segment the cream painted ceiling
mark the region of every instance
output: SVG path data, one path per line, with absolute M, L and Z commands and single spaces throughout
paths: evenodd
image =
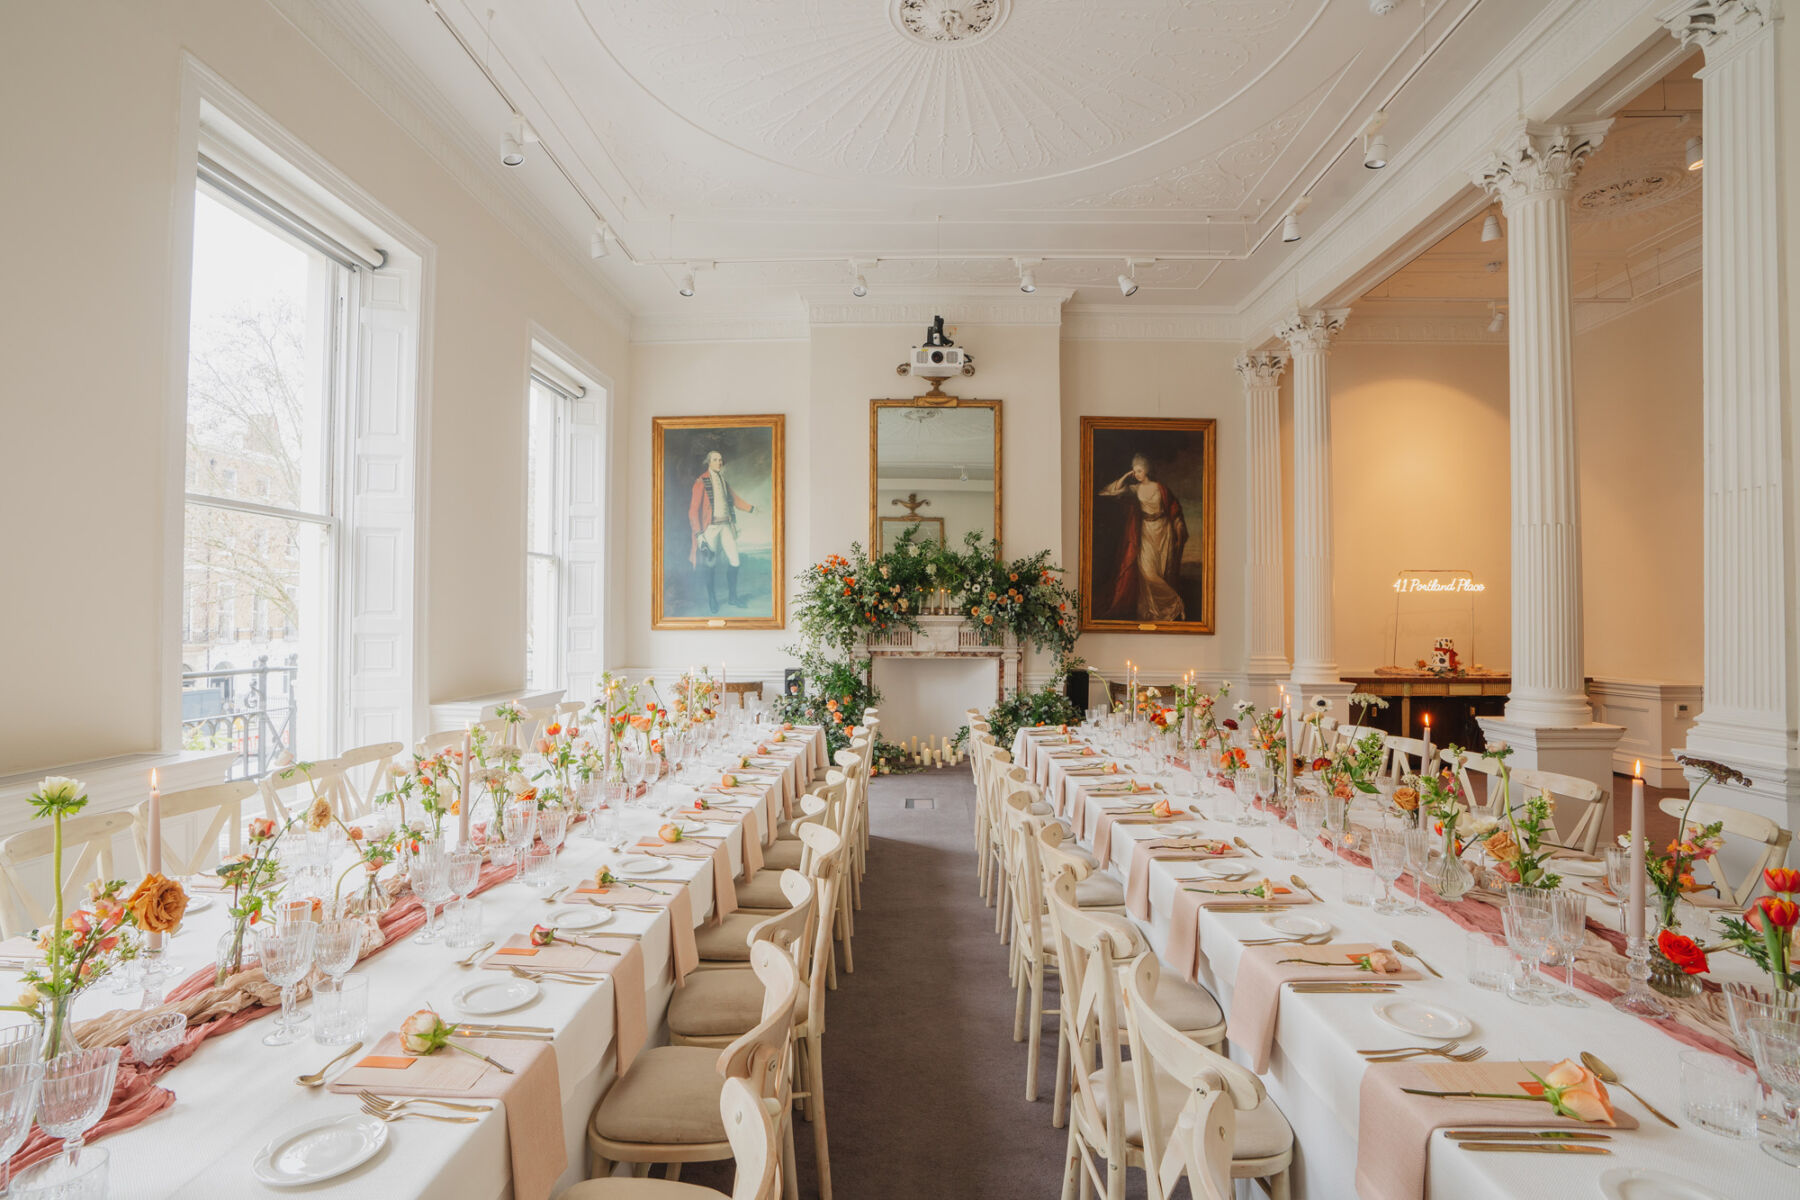
M 1700 83 L 1693 76 L 1701 61 L 1696 54 L 1621 109 L 1600 148 L 1581 169 L 1569 212 L 1573 296 L 1592 321 L 1605 306 L 1624 304 L 1692 276 L 1698 269 L 1703 169 L 1690 171 L 1686 165 L 1686 141 L 1700 133 Z M 1490 303 L 1504 307 L 1507 298 L 1506 241 L 1481 242 L 1484 214 L 1475 216 L 1371 290 L 1355 308 L 1361 316 L 1445 313 L 1488 314 Z
M 1279 242 L 1279 220 L 1304 194 L 1311 229 L 1381 174 L 1363 168 L 1356 136 L 1374 111 L 1386 105 L 1390 158 L 1542 9 L 1546 0 L 1409 0 L 1380 17 L 1362 0 L 318 0 L 321 7 L 444 119 L 496 150 L 510 118 L 483 65 L 542 140 L 507 182 L 523 184 L 541 221 L 585 260 L 595 207 L 619 234 L 615 252 L 592 265 L 636 313 L 753 312 L 850 284 L 855 259 L 872 288 L 1017 284 L 1016 259 L 1035 260 L 1039 287 L 1075 289 L 1079 303 L 1234 307 L 1281 269 L 1294 249 Z M 1129 258 L 1138 261 L 1139 294 L 1127 302 L 1113 282 Z M 697 297 L 683 301 L 674 289 L 688 262 L 699 263 Z M 546 148 L 569 170 L 574 188 L 548 162 Z

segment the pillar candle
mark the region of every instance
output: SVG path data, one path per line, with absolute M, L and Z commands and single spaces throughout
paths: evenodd
M 1421 775 L 1432 775 L 1435 753 L 1432 738 L 1430 713 L 1423 715 L 1425 751 L 1421 767 Z
M 162 865 L 161 802 L 156 769 L 151 769 L 150 792 L 147 825 L 147 873 L 160 875 Z M 161 951 L 165 935 L 152 932 L 149 936 L 149 950 Z
M 1645 871 L 1644 866 L 1644 850 L 1646 835 L 1644 782 L 1641 776 L 1641 761 L 1634 763 L 1634 776 L 1632 782 L 1630 840 L 1628 859 L 1629 887 L 1629 905 L 1627 915 L 1627 933 L 1629 941 L 1640 942 L 1644 937 Z
M 470 829 L 471 813 L 470 790 L 472 724 L 466 725 L 462 740 L 459 779 L 459 846 L 466 849 L 470 843 Z

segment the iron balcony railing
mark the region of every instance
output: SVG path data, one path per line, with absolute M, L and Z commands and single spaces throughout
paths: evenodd
M 296 743 L 298 657 L 291 654 L 285 664 L 270 666 L 268 656 L 258 657 L 252 667 L 183 672 L 183 746 L 190 749 L 230 749 L 233 754 L 227 778 L 256 778 L 266 773 L 273 759 Z

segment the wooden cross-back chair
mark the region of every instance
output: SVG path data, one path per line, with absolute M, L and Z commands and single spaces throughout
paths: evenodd
M 373 810 L 375 798 L 388 789 L 397 767 L 397 760 L 405 751 L 404 743 L 386 742 L 356 748 L 338 757 L 339 768 L 333 798 L 338 815 L 346 820 L 368 816 Z
M 1702 799 L 1693 801 L 1690 809 L 1687 797 L 1665 797 L 1657 803 L 1661 811 L 1675 817 L 1679 823 L 1685 810 L 1689 825 L 1705 826 L 1720 821 L 1727 839 L 1740 839 L 1760 846 L 1751 848 L 1753 856 L 1739 883 L 1734 886 L 1718 856 L 1702 863 L 1723 901 L 1733 907 L 1742 908 L 1748 905 L 1759 889 L 1764 869 L 1783 865 L 1792 836 L 1792 832 L 1759 814 Z
M 1125 971 L 1125 1007 L 1132 1056 L 1130 1071 L 1135 1093 L 1138 1129 L 1150 1200 L 1168 1200 L 1177 1181 L 1185 1175 L 1195 1200 L 1231 1200 L 1234 1178 L 1266 1179 L 1271 1200 L 1288 1200 L 1293 1133 L 1255 1075 L 1174 1027 L 1158 1010 L 1157 992 L 1169 983 L 1154 955 L 1143 953 Z
M 0 936 L 15 937 L 50 923 L 55 894 L 60 887 L 66 912 L 87 902 L 86 885 L 117 878 L 114 868 L 114 839 L 132 828 L 132 813 L 125 811 L 72 815 L 61 822 L 65 870 L 61 881 L 51 878 L 55 831 L 48 823 L 38 824 L 0 841 Z M 33 879 L 41 868 L 42 880 Z
M 1510 773 L 1514 784 L 1522 788 L 1525 794 L 1514 798 L 1515 806 L 1532 794 L 1542 795 L 1550 801 L 1553 823 L 1557 833 L 1556 841 L 1592 856 L 1597 845 L 1609 797 L 1595 781 L 1569 775 L 1527 768 L 1516 768 Z
M 415 748 L 419 754 L 429 756 L 442 749 L 460 745 L 465 729 L 451 728 L 430 733 L 418 739 Z M 472 723 L 484 732 L 493 741 L 500 742 L 504 740 L 510 727 L 508 722 L 499 717 Z
M 773 1200 L 780 1192 L 782 1182 L 776 1121 L 748 1083 L 741 1079 L 727 1078 L 721 1086 L 720 1111 L 735 1165 L 734 1185 L 729 1200 Z M 719 1200 L 723 1194 L 707 1187 L 680 1182 L 606 1178 L 585 1180 L 560 1193 L 559 1200 L 645 1200 L 647 1195 L 656 1200 Z
M 1501 760 L 1483 754 L 1463 749 L 1460 758 L 1448 748 L 1438 750 L 1438 759 L 1451 770 L 1473 814 L 1478 817 L 1494 815 L 1499 802 Z M 1476 775 L 1483 777 L 1482 803 L 1476 804 L 1476 792 L 1471 788 Z
M 760 700 L 764 697 L 764 683 L 761 679 L 749 681 L 727 681 L 722 688 L 724 699 L 728 701 L 735 697 L 740 708 L 747 707 L 747 698 L 753 696 Z
M 1397 784 L 1406 776 L 1423 774 L 1431 766 L 1425 762 L 1431 747 L 1422 739 L 1389 735 L 1386 742 L 1387 752 L 1385 771 Z
M 257 781 L 242 779 L 166 793 L 161 796 L 163 873 L 169 877 L 191 876 L 211 868 L 224 856 L 242 852 L 245 828 L 244 803 L 259 790 Z M 132 832 L 140 862 L 148 863 L 149 800 L 145 800 L 132 808 Z M 172 822 L 179 833 L 198 828 L 199 834 L 185 848 L 170 838 Z
M 273 768 L 257 782 L 266 815 L 280 826 L 285 825 L 292 816 L 306 814 L 316 794 L 332 802 L 336 796 L 338 779 L 343 769 L 339 759 L 328 758 Z

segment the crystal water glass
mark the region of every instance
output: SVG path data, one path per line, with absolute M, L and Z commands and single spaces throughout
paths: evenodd
M 436 907 L 450 897 L 449 854 L 440 843 L 426 843 L 414 858 L 409 877 L 412 888 L 425 908 L 426 925 L 412 940 L 418 944 L 429 944 L 439 940 L 440 934 L 436 927 Z
M 1412 874 L 1414 882 L 1413 900 L 1402 908 L 1402 912 L 1411 915 L 1426 915 L 1432 911 L 1422 903 L 1422 888 L 1432 851 L 1437 841 L 1435 833 L 1430 828 L 1409 828 L 1403 830 L 1406 847 L 1408 871 Z
M 1501 912 L 1507 942 L 1516 959 L 1515 975 L 1508 981 L 1507 992 L 1514 1000 L 1531 1005 L 1544 1005 L 1550 1002 L 1536 984 L 1536 970 L 1548 944 L 1551 928 L 1551 918 L 1547 907 L 1509 906 Z
M 1679 1053 L 1681 1104 L 1686 1117 L 1702 1128 L 1719 1135 L 1747 1141 L 1757 1133 L 1757 1110 L 1762 1088 L 1754 1071 L 1737 1062 L 1709 1051 L 1686 1049 Z
M 102 1146 L 84 1152 L 78 1160 L 59 1157 L 35 1164 L 20 1174 L 7 1194 L 15 1200 L 106 1200 L 110 1167 L 109 1151 Z
M 554 849 L 560 849 L 565 841 L 570 816 L 569 809 L 558 806 L 540 810 L 538 817 L 538 832 L 543 841 Z
M 78 1162 L 85 1133 L 99 1121 L 112 1097 L 122 1050 L 117 1046 L 96 1049 L 70 1051 L 51 1059 L 44 1064 L 37 1116 L 38 1125 L 50 1136 L 64 1139 L 64 1153 L 72 1163 Z
M 1306 865 L 1319 865 L 1325 861 L 1318 851 L 1317 843 L 1325 823 L 1325 798 L 1316 794 L 1302 794 L 1295 799 L 1295 824 L 1305 844 L 1298 861 Z
M 368 977 L 363 974 L 349 974 L 341 978 L 323 980 L 314 995 L 314 1006 L 319 1011 L 314 1036 L 316 1043 L 324 1045 L 343 1045 L 362 1038 L 367 1033 Z
M 536 834 L 538 811 L 534 800 L 523 800 L 510 802 L 505 809 L 504 825 L 505 839 L 508 844 L 520 849 L 530 845 L 535 838 Z
M 1557 1003 L 1572 1007 L 1586 1007 L 1586 1002 L 1575 989 L 1573 977 L 1577 954 L 1586 939 L 1587 898 L 1579 892 L 1558 890 L 1549 894 L 1548 903 L 1551 920 L 1550 945 L 1564 969 L 1563 986 L 1552 997 Z
M 335 980 L 347 974 L 360 958 L 366 929 L 361 920 L 345 918 L 325 922 L 318 925 L 314 937 L 314 965 L 327 976 Z
M 37 1061 L 0 1065 L 0 1194 L 5 1194 L 9 1181 L 10 1159 L 28 1135 L 36 1112 L 43 1074 L 43 1064 Z
M 1784 1015 L 1752 1018 L 1745 1023 L 1759 1077 L 1779 1098 L 1785 1108 L 1777 1128 L 1763 1130 L 1758 1142 L 1766 1153 L 1786 1164 L 1800 1166 L 1800 1017 Z
M 276 1046 L 288 1044 L 298 1039 L 297 1027 L 299 1023 L 292 1019 L 296 985 L 304 979 L 313 966 L 313 949 L 317 926 L 311 923 L 297 923 L 287 932 L 256 930 L 255 947 L 266 979 L 281 988 L 282 1011 L 275 1028 L 262 1039 L 265 1045 Z
M 546 845 L 539 845 L 526 850 L 523 857 L 522 877 L 527 886 L 537 888 L 548 887 L 553 877 L 556 853 L 553 847 Z
M 1242 827 L 1258 827 L 1265 823 L 1264 815 L 1257 806 L 1257 802 L 1268 803 L 1274 791 L 1275 772 L 1267 766 L 1261 766 L 1251 772 L 1252 797 L 1239 796 L 1241 810 L 1236 823 Z M 1240 778 L 1239 787 L 1244 782 Z
M 35 1022 L 27 1023 L 0 1028 L 0 1066 L 41 1063 L 43 1026 Z
M 1629 850 L 1624 847 L 1613 845 L 1605 848 L 1604 857 L 1606 868 L 1606 885 L 1614 896 L 1623 898 L 1628 895 L 1629 885 Z
M 1382 886 L 1382 894 L 1373 907 L 1379 912 L 1392 913 L 1400 910 L 1401 902 L 1393 896 L 1393 885 L 1404 871 L 1407 853 L 1404 831 L 1398 829 L 1380 828 L 1371 831 L 1369 850 L 1373 869 Z

